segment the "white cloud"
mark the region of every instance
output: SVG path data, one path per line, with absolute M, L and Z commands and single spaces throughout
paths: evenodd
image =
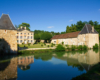
M 46 28 L 53 28 L 55 26 L 49 26 Z
M 74 19 L 70 20 L 68 21 L 70 22 L 74 21 L 72 20 Z

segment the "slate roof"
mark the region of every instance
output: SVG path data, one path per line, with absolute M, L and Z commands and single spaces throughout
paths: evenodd
M 63 34 L 53 36 L 51 39 L 60 39 L 69 38 L 73 38 L 77 37 L 80 32 L 81 31 L 76 31 L 78 32 L 75 32 Z
M 16 30 L 16 29 L 12 23 L 10 18 L 9 15 L 5 14 L 2 14 L 1 18 L 0 19 L 0 29 L 5 29 L 12 30 Z
M 94 32 L 92 32 L 92 26 L 89 24 L 85 24 L 85 25 L 79 34 L 83 34 L 90 33 L 98 33 L 94 28 Z

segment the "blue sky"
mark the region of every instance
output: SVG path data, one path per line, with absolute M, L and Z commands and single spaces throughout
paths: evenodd
M 29 23 L 31 27 L 30 29 L 33 31 L 36 30 L 41 30 L 50 31 L 59 32 L 64 31 L 66 30 L 66 26 L 69 25 L 70 27 L 70 25 L 75 23 L 80 20 L 83 21 L 90 21 L 88 20 L 98 21 L 100 25 L 100 0 L 0 0 L 0 12 L 1 16 L 3 12 L 5 14 L 9 14 L 9 15 L 14 25 L 16 24 L 17 25 L 21 24 L 22 22 Z

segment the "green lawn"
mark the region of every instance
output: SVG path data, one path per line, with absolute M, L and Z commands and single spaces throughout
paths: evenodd
M 24 45 L 20 44 L 19 47 L 25 47 L 23 46 L 30 48 L 48 48 L 48 46 L 43 44 L 43 46 L 40 45 L 42 44 L 32 44 L 34 45 L 31 44 L 30 46 L 26 44 L 22 44 Z M 51 44 L 47 44 L 49 45 L 50 48 L 51 46 Z M 53 47 L 54 47 L 54 46 L 53 45 Z

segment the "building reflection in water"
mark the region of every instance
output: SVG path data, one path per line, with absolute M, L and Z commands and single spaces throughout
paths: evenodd
M 88 51 L 84 53 L 83 51 L 80 55 L 80 52 L 77 52 L 73 54 L 72 52 L 65 53 L 62 57 L 59 58 L 60 57 L 56 57 L 58 56 L 54 54 L 55 57 L 60 59 L 63 60 L 65 60 L 66 61 L 68 66 L 71 66 L 81 68 L 82 71 L 82 68 L 86 70 L 87 71 L 94 65 L 98 63 L 99 61 L 100 63 L 100 61 L 99 57 L 100 59 L 99 50 L 96 54 L 96 52 L 92 50 L 88 50 Z
M 9 61 L 8 61 L 0 63 L 0 80 L 9 80 L 7 79 L 12 80 L 16 80 L 17 78 L 17 58 L 13 58 Z
M 88 50 L 88 51 L 84 53 L 83 51 L 83 53 L 77 52 L 73 54 L 74 53 L 70 52 L 63 54 L 63 56 L 61 57 L 57 57 L 57 54 L 55 54 L 51 57 L 55 56 L 54 57 L 59 59 L 62 60 L 66 61 L 68 66 L 76 67 L 80 70 L 84 70 L 85 69 L 86 71 L 90 70 L 91 67 L 99 62 L 100 62 L 100 58 L 99 60 L 100 57 L 99 52 L 96 52 L 92 50 Z M 0 80 L 8 80 L 6 79 L 11 80 L 16 80 L 17 78 L 17 66 L 22 70 L 26 70 L 30 69 L 30 64 L 34 62 L 34 56 L 23 56 L 25 57 L 21 56 L 19 57 L 12 58 L 9 62 L 9 60 L 4 62 L 0 62 Z
M 22 70 L 26 70 L 30 69 L 29 63 L 30 64 L 34 62 L 34 56 L 26 56 L 24 57 L 18 57 L 18 67 L 22 69 Z
M 30 64 L 34 62 L 34 56 L 27 56 L 23 57 L 20 57 L 16 58 L 18 57 L 14 58 L 12 58 L 9 62 L 9 60 L 4 62 L 0 62 L 0 80 L 16 80 L 17 78 L 17 66 L 21 68 L 23 70 L 29 69 L 30 68 L 29 65 Z

